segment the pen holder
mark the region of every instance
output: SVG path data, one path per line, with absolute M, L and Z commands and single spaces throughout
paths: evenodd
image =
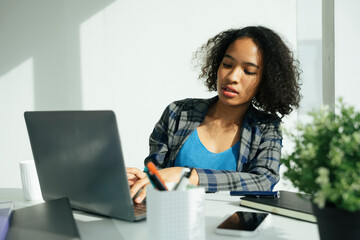
M 205 240 L 205 227 L 204 204 L 204 198 L 205 192 L 204 188 L 192 188 L 187 190 L 169 191 L 159 191 L 150 186 L 149 185 L 147 192 L 147 198 L 146 202 L 147 206 L 147 215 L 148 239 L 165 240 L 196 240 Z

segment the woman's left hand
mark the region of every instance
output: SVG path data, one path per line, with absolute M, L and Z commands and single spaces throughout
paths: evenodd
M 165 182 L 178 182 L 180 179 L 180 175 L 183 168 L 184 167 L 169 167 L 171 168 L 167 168 L 159 170 L 159 173 Z M 193 169 L 189 180 L 190 184 L 197 185 L 198 185 L 199 181 L 199 177 L 196 170 L 194 169 Z
M 173 182 L 177 182 L 179 181 L 181 172 L 183 168 L 181 167 L 168 167 L 170 168 L 166 168 L 159 170 L 158 171 L 160 175 L 164 181 L 164 182 L 169 183 Z
M 134 197 L 139 190 L 142 189 L 142 190 L 138 196 L 134 201 L 138 203 L 142 202 L 146 195 L 146 185 L 150 184 L 149 180 L 144 172 L 136 168 L 127 168 L 128 181 L 129 181 L 131 196 Z M 183 168 L 184 167 L 169 167 L 171 168 L 166 168 L 159 170 L 158 171 L 161 177 L 164 181 L 166 183 L 174 182 L 178 182 L 180 179 L 180 175 Z M 199 177 L 195 169 L 193 169 L 190 177 L 189 182 L 194 185 L 198 185 L 199 181 Z

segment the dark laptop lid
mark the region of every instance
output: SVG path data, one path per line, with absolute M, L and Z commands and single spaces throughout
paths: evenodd
M 115 115 L 112 111 L 41 111 L 36 112 L 25 112 L 25 119 L 43 197 L 45 201 L 63 197 L 68 197 L 73 208 L 103 215 L 132 221 L 136 220 L 134 216 L 133 203 L 131 198 Z
M 64 240 L 66 239 L 71 240 L 80 239 L 80 237 L 71 209 L 68 198 L 61 198 L 36 205 L 19 209 L 14 211 L 12 216 L 8 233 L 5 240 L 17 240 L 21 239 L 36 240 Z

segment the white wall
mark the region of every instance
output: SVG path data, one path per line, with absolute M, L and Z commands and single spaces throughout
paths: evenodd
M 321 19 L 322 7 L 321 0 L 299 0 L 297 3 L 297 12 L 298 16 L 297 27 L 297 34 L 298 57 L 302 71 L 301 78 L 302 85 L 301 88 L 301 93 L 303 97 L 299 113 L 299 120 L 305 120 L 307 113 L 315 108 L 319 108 L 322 103 L 322 47 L 322 17 Z
M 0 111 L 0 187 L 21 187 L 18 162 L 32 157 L 22 113 L 26 110 L 93 109 L 111 109 L 116 112 L 127 166 L 142 167 L 144 158 L 148 151 L 148 137 L 166 105 L 175 100 L 190 97 L 209 97 L 216 93 L 208 93 L 199 81 L 191 63 L 192 53 L 210 37 L 227 28 L 261 24 L 272 28 L 287 38 L 292 48 L 296 51 L 296 0 L 257 0 L 253 1 L 239 0 L 199 0 L 195 1 L 187 0 L 136 0 L 132 1 L 108 0 L 11 0 L 0 0 L 0 102 L 2 111 Z
M 339 97 L 343 97 L 346 102 L 356 106 L 360 111 L 360 94 L 358 93 L 360 88 L 360 73 L 358 69 L 360 65 L 360 44 L 360 17 L 359 13 L 360 7 L 360 1 L 356 0 L 334 0 L 335 60 L 335 100 Z M 314 108 L 318 108 L 323 103 L 322 88 L 322 75 L 321 71 L 322 65 L 322 49 L 321 45 L 322 41 L 322 21 L 321 17 L 322 13 L 322 6 L 321 2 L 326 0 L 297 0 L 298 23 L 298 57 L 303 71 L 302 78 L 303 83 L 302 90 L 303 98 L 301 104 L 300 115 L 300 119 L 304 118 L 306 113 Z M 324 91 L 331 91 L 331 89 L 324 89 Z
M 360 112 L 360 96 L 359 92 L 360 88 L 360 73 L 359 69 L 360 63 L 360 17 L 359 13 L 360 9 L 360 1 L 356 0 L 336 0 L 335 3 L 335 98 L 343 97 L 346 102 L 355 106 Z
M 321 72 L 322 64 L 322 52 L 321 15 L 321 0 L 298 0 L 297 3 L 297 57 L 300 64 L 300 68 L 302 72 L 300 76 L 302 98 L 300 104 L 300 108 L 289 116 L 286 117 L 283 124 L 283 129 L 294 129 L 296 124 L 300 121 L 308 121 L 309 119 L 307 113 L 315 108 L 319 107 L 322 103 L 322 76 Z M 290 181 L 281 177 L 279 183 L 275 186 L 275 190 L 281 190 L 298 191 L 293 186 Z M 292 152 L 294 144 L 284 133 L 283 138 L 283 145 L 282 154 L 283 156 Z M 280 176 L 288 169 L 283 165 L 280 169 Z
M 298 16 L 297 20 L 298 58 L 303 72 L 301 77 L 303 84 L 301 90 L 303 97 L 297 119 L 303 122 L 310 120 L 307 114 L 310 110 L 318 108 L 323 104 L 323 92 L 330 96 L 329 99 L 336 99 L 339 97 L 343 97 L 345 101 L 360 110 L 360 94 L 358 93 L 360 88 L 360 73 L 358 69 L 360 65 L 360 44 L 360 17 L 359 13 L 360 7 L 360 2 L 357 0 L 334 0 L 334 11 L 335 49 L 335 69 L 329 69 L 335 71 L 335 94 L 330 86 L 323 86 L 322 79 L 322 23 L 322 1 L 329 1 L 327 0 L 297 0 L 297 12 Z M 332 15 L 330 12 L 326 15 Z

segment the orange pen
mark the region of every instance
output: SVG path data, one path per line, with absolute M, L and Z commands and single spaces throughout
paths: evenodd
M 157 180 L 152 182 L 156 187 L 159 190 L 168 190 L 165 184 L 165 183 L 158 172 L 156 167 L 153 162 L 149 161 L 146 165 L 147 168 L 149 172 L 149 174 L 153 174 L 151 175 Z

